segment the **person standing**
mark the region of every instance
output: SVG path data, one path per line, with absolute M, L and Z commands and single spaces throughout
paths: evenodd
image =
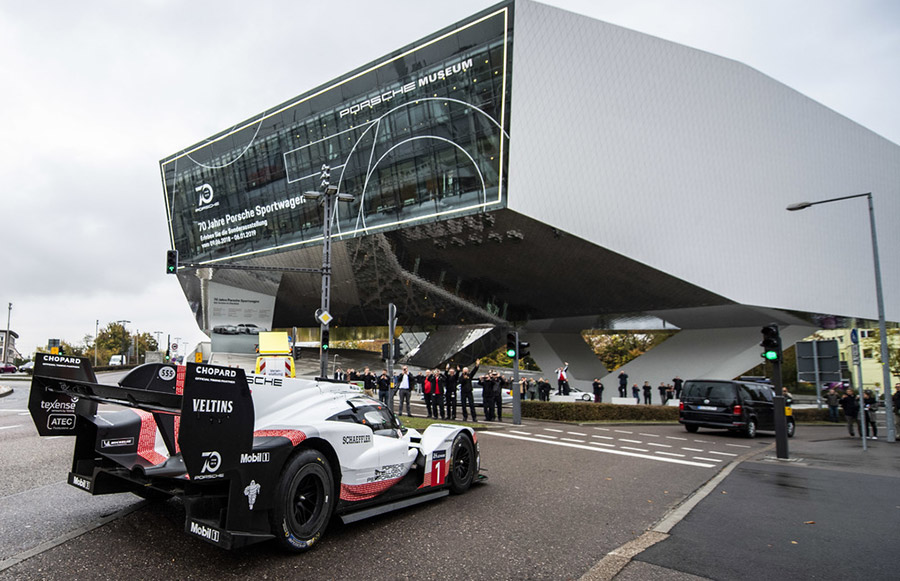
M 845 415 L 846 420 L 849 433 L 851 437 L 855 437 L 854 428 L 854 423 L 859 429 L 862 436 L 863 433 L 859 423 L 859 404 L 853 390 L 848 388 L 845 393 L 840 402 Z
M 511 377 L 498 374 L 497 382 L 494 385 L 494 395 L 493 400 L 496 410 L 496 419 L 498 422 L 502 422 L 502 397 L 504 392 L 512 389 L 512 384 Z
M 435 407 L 434 414 L 435 420 L 440 412 L 440 418 L 445 420 L 445 402 L 446 384 L 445 379 L 439 370 L 435 368 L 434 372 L 435 378 L 435 392 L 433 393 L 432 402 Z
M 448 364 L 443 375 L 445 391 L 445 400 L 447 419 L 456 420 L 457 398 L 457 388 L 459 380 L 457 373 L 457 369 L 452 367 Z
M 839 422 L 839 413 L 840 397 L 833 387 L 826 394 L 826 401 L 829 411 L 829 420 L 835 423 Z
M 545 378 L 541 377 L 538 381 L 538 396 L 540 401 L 549 402 L 551 387 L 550 383 Z
M 683 388 L 683 381 L 680 377 L 676 375 L 672 382 L 674 388 L 675 398 L 676 399 L 680 400 L 680 396 Z
M 537 394 L 537 384 L 534 379 L 528 377 L 527 384 L 527 393 L 530 401 L 534 401 Z
M 592 383 L 594 398 L 594 403 L 602 403 L 602 396 L 604 387 L 598 378 L 595 378 Z
M 374 397 L 377 389 L 377 380 L 376 376 L 372 373 L 368 367 L 366 367 L 361 377 L 363 384 L 364 389 L 366 393 L 369 397 Z
M 433 414 L 433 406 L 432 408 L 436 379 L 432 370 L 428 370 L 423 382 L 423 392 L 427 413 L 427 418 L 432 418 L 437 416 Z
M 385 406 L 390 406 L 389 401 L 390 380 L 386 370 L 383 370 L 381 375 L 377 379 L 377 384 L 379 399 Z
M 865 434 L 868 439 L 877 439 L 877 425 L 875 421 L 875 411 L 877 404 L 877 400 L 874 394 L 871 390 L 865 390 L 863 397 L 863 404 L 865 416 Z M 868 436 L 871 428 L 872 436 Z
M 667 387 L 664 382 L 660 382 L 658 389 L 660 401 L 661 406 L 667 404 Z
M 619 382 L 619 397 L 623 398 L 627 397 L 627 387 L 628 375 L 624 371 L 620 371 L 618 378 Z
M 900 382 L 895 387 L 895 392 L 892 397 L 893 407 L 893 412 L 895 415 L 895 426 L 900 426 Z
M 652 399 L 652 387 L 649 383 L 649 381 L 645 381 L 642 387 L 644 402 L 645 405 L 651 405 Z
M 398 416 L 402 414 L 404 400 L 406 403 L 406 412 L 407 416 L 412 417 L 410 409 L 410 404 L 412 387 L 414 380 L 410 374 L 407 366 L 404 365 L 400 374 L 395 381 L 398 391 Z
M 557 368 L 556 372 L 558 377 L 558 388 L 557 395 L 563 395 L 561 394 L 569 395 L 569 390 L 567 376 L 568 363 L 564 361 L 564 367 Z
M 493 394 L 494 392 L 493 385 L 495 381 L 495 372 L 490 372 L 492 373 L 486 374 L 479 379 L 479 383 L 482 388 L 482 403 L 484 415 L 486 421 L 493 421 L 494 415 Z
M 636 403 L 640 405 L 640 390 L 637 383 L 634 383 L 632 387 L 632 395 L 634 398 Z
M 477 372 L 480 363 L 480 359 L 475 361 L 475 365 L 471 371 L 466 367 L 463 368 L 460 376 L 460 393 L 463 421 L 468 421 L 468 412 L 471 412 L 472 422 L 477 422 L 477 416 L 474 405 L 473 388 L 473 378 Z

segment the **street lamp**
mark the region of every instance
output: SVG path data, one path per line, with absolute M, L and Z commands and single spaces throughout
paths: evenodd
M 333 219 L 336 202 L 351 202 L 355 200 L 355 196 L 338 192 L 338 186 L 330 184 L 330 168 L 327 164 L 321 167 L 321 182 L 322 192 L 311 191 L 302 193 L 303 200 L 318 200 L 322 202 L 324 208 L 323 229 L 322 293 L 320 310 L 317 315 L 320 323 L 320 337 L 325 338 L 328 331 L 331 318 L 329 311 L 330 307 L 331 272 L 331 224 Z M 327 377 L 328 371 L 327 351 L 320 346 L 320 377 Z
M 892 409 L 892 402 L 890 390 L 891 384 L 891 377 L 889 364 L 890 354 L 888 348 L 880 265 L 877 241 L 872 192 L 840 197 L 813 202 L 802 202 L 789 205 L 786 209 L 791 212 L 805 209 L 815 205 L 850 199 L 865 197 L 868 201 L 868 206 L 874 266 L 881 348 L 884 394 L 884 403 L 886 412 L 887 442 L 896 442 L 896 434 Z

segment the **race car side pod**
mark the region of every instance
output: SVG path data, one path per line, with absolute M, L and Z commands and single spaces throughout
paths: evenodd
M 253 443 L 254 408 L 250 390 L 243 369 L 187 363 L 181 406 L 181 416 L 178 441 L 188 474 L 194 482 L 226 478 L 226 472 L 240 467 L 241 454 L 251 453 Z

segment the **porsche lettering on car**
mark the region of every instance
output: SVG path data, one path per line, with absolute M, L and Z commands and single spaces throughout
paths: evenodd
M 99 384 L 88 359 L 68 357 L 66 362 L 38 354 L 33 377 L 28 409 L 41 436 L 74 436 L 75 442 L 69 484 L 94 495 L 128 492 L 147 498 L 181 497 L 186 511 L 185 532 L 222 548 L 234 548 L 274 538 L 290 551 L 304 551 L 315 545 L 334 516 L 348 523 L 467 490 L 473 483 L 482 479 L 477 434 L 467 427 L 434 423 L 421 432 L 403 427 L 391 410 L 350 384 L 318 379 L 279 378 L 277 382 L 236 369 L 189 363 L 185 368 L 155 362 L 134 368 L 116 385 Z

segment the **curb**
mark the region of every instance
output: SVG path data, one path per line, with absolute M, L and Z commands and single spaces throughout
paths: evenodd
M 0 397 L 4 397 L 9 395 L 13 392 L 13 388 L 6 386 L 0 386 Z

